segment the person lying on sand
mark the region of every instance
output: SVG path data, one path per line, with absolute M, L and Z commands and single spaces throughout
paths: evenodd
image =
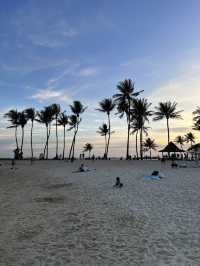
M 116 177 L 116 182 L 114 186 L 113 187 L 119 188 L 123 187 L 123 183 L 120 182 L 120 177 Z

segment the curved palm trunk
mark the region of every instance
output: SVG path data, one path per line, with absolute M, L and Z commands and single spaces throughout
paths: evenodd
M 107 147 L 106 156 L 106 160 L 108 158 L 108 154 L 110 141 L 111 133 L 111 125 L 110 120 L 110 116 L 108 113 L 108 119 L 109 131 L 108 138 Z
M 16 144 L 16 148 L 19 149 L 18 141 L 17 134 L 17 125 L 15 128 L 15 138 Z
M 73 147 L 75 132 L 73 138 L 72 142 L 69 153 L 68 159 L 69 159 L 70 161 L 71 157 Z
M 64 134 L 63 145 L 63 154 L 62 158 L 64 161 L 65 155 L 65 125 L 64 127 L 64 132 L 63 136 Z
M 21 155 L 23 151 L 23 147 L 24 137 L 24 127 L 22 127 L 22 134 L 21 147 Z
M 74 139 L 72 153 L 72 159 L 74 159 L 75 147 L 76 140 L 76 136 L 78 131 L 78 126 L 74 136 Z
M 33 122 L 32 120 L 31 133 L 31 159 L 33 159 L 33 145 L 32 141 L 33 127 Z
M 143 159 L 143 138 L 142 131 L 143 133 L 143 128 L 141 128 L 140 133 L 140 157 L 142 161 Z
M 56 159 L 58 159 L 58 137 L 57 124 L 57 120 L 58 118 L 56 114 Z
M 137 129 L 136 136 L 136 152 L 137 160 L 139 158 L 138 153 L 138 131 Z
M 126 159 L 127 161 L 130 157 L 129 156 L 129 150 L 130 136 L 130 100 L 129 98 L 128 105 L 128 111 L 127 120 L 128 126 L 128 130 L 127 135 L 128 133 L 127 138 L 127 148 L 126 155 Z

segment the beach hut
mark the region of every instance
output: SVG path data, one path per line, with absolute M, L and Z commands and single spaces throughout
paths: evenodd
M 185 151 L 176 146 L 173 142 L 169 142 L 169 144 L 163 149 L 159 151 L 160 153 L 161 151 L 162 155 L 163 158 L 163 154 L 166 153 L 167 153 L 170 158 L 172 156 L 170 156 L 172 152 L 173 154 L 172 158 L 173 156 L 174 158 L 178 157 L 176 155 L 177 153 L 180 154 L 184 153 Z

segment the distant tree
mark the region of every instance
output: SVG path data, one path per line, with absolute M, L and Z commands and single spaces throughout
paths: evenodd
M 56 154 L 55 158 L 58 159 L 58 129 L 57 131 L 58 127 L 58 117 L 60 113 L 60 105 L 55 103 L 51 105 L 52 111 L 52 115 L 54 116 L 56 123 Z
M 69 119 L 68 116 L 64 113 L 66 112 L 63 112 L 59 114 L 58 121 L 57 125 L 59 126 L 63 126 L 63 153 L 62 158 L 64 161 L 65 155 L 65 141 L 66 127 L 69 123 Z
M 28 119 L 26 116 L 26 115 L 25 111 L 21 111 L 23 112 L 19 112 L 19 114 L 18 125 L 21 126 L 22 133 L 21 142 L 21 150 L 20 148 L 21 152 L 21 156 L 23 154 L 23 150 L 24 136 L 24 128 L 27 123 Z
M 199 131 L 200 131 L 200 107 L 197 107 L 195 111 L 193 113 L 194 118 L 193 116 L 193 118 L 194 124 L 193 129 Z
M 157 121 L 161 120 L 165 118 L 167 120 L 167 124 L 168 140 L 168 145 L 170 141 L 169 124 L 169 119 L 182 119 L 181 115 L 179 114 L 184 110 L 176 111 L 177 107 L 177 103 L 176 102 L 172 102 L 168 101 L 166 102 L 160 102 L 156 108 L 155 106 L 156 111 L 154 113 L 155 116 L 153 120 L 156 121 Z
M 30 135 L 31 143 L 31 159 L 33 159 L 33 144 L 32 140 L 33 132 L 33 124 L 36 117 L 36 113 L 34 108 L 29 108 L 25 110 L 25 112 L 27 119 L 31 121 L 31 137 Z
M 107 114 L 108 118 L 108 130 L 109 128 L 108 139 L 107 148 L 106 155 L 105 155 L 107 159 L 108 155 L 109 148 L 111 133 L 111 128 L 110 115 L 111 111 L 115 108 L 115 104 L 112 99 L 108 98 L 105 98 L 105 99 L 100 102 L 99 101 L 99 106 L 100 106 L 97 110 L 101 112 L 103 112 Z
M 13 109 L 11 110 L 4 115 L 4 117 L 9 118 L 7 119 L 11 122 L 11 126 L 8 126 L 8 128 L 15 128 L 15 134 L 16 148 L 19 149 L 18 140 L 17 133 L 17 129 L 19 125 L 18 123 L 19 117 L 19 112 L 16 110 Z
M 105 123 L 101 126 L 100 126 L 98 131 L 96 132 L 98 133 L 102 136 L 104 136 L 105 140 L 105 147 L 104 158 L 106 158 L 107 146 L 107 136 L 109 133 L 109 129 L 106 123 Z
M 82 103 L 79 101 L 74 101 L 72 105 L 70 105 L 71 110 L 74 115 L 76 116 L 76 120 L 75 127 L 73 128 L 75 128 L 74 135 L 70 151 L 71 151 L 70 156 L 73 160 L 74 158 L 75 146 L 76 140 L 76 136 L 78 132 L 79 126 L 80 123 L 82 119 L 80 117 L 81 114 L 85 111 L 87 107 L 84 107 Z M 73 124 L 74 121 L 71 121 L 72 123 Z M 72 128 L 73 126 L 75 125 L 72 125 Z
M 179 135 L 179 137 L 178 135 L 175 139 L 175 142 L 180 145 L 181 149 L 183 149 L 184 141 L 185 143 L 185 138 L 184 137 Z
M 120 118 L 121 118 L 125 115 L 124 114 L 126 115 L 127 125 L 127 144 L 126 155 L 126 159 L 128 159 L 130 158 L 129 151 L 129 145 L 131 122 L 131 105 L 133 101 L 133 99 L 139 95 L 142 91 L 136 92 L 135 93 L 134 82 L 130 79 L 125 79 L 124 81 L 120 81 L 117 86 L 119 93 L 118 93 L 113 96 L 115 100 L 115 102 L 117 106 L 117 115 L 118 113 Z
M 195 144 L 195 137 L 193 133 L 191 132 L 190 132 L 185 135 L 185 140 L 188 144 L 190 141 L 191 148 L 194 142 Z
M 51 128 L 51 122 L 52 122 L 54 118 L 54 113 L 53 115 L 51 106 L 46 106 L 48 107 L 44 107 L 44 109 L 39 112 L 37 112 L 37 119 L 35 119 L 36 121 L 45 125 L 46 127 L 46 141 L 44 149 L 44 157 L 46 154 L 46 159 L 48 159 L 48 146 L 50 134 Z
M 134 99 L 133 104 L 132 113 L 133 119 L 135 119 L 136 120 L 138 124 L 138 128 L 140 131 L 140 155 L 141 161 L 143 158 L 143 132 L 144 132 L 148 129 L 145 127 L 145 123 L 148 122 L 149 122 L 149 118 L 152 114 L 152 111 L 150 110 L 149 109 L 151 105 L 151 103 L 148 103 L 147 99 L 143 98 L 141 99 Z
M 84 152 L 88 152 L 89 154 L 88 155 L 90 159 L 91 156 L 91 152 L 93 148 L 93 145 L 89 143 L 86 143 L 83 149 L 84 149 Z
M 145 144 L 143 144 L 145 149 L 150 152 L 150 160 L 151 158 L 151 152 L 152 150 L 156 150 L 157 146 L 157 144 L 156 144 L 154 139 L 148 138 L 147 138 L 144 143 Z

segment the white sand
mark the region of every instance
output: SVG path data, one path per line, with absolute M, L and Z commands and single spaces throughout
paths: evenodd
M 200 265 L 200 168 L 172 169 L 167 165 L 161 166 L 160 162 L 118 161 L 99 161 L 87 163 L 90 168 L 96 168 L 96 171 L 85 173 L 71 173 L 77 169 L 80 162 L 70 163 L 55 161 L 43 162 L 37 161 L 31 166 L 29 162 L 20 162 L 17 166 L 17 170 L 11 170 L 7 162 L 1 162 L 0 171 L 0 266 L 30 266 L 89 265 L 93 266 L 100 265 L 107 265 L 160 266 L 165 265 L 196 266 Z M 166 177 L 158 181 L 145 180 L 143 176 L 152 172 L 154 170 L 161 170 Z M 120 176 L 124 186 L 121 190 L 112 188 L 116 176 Z

